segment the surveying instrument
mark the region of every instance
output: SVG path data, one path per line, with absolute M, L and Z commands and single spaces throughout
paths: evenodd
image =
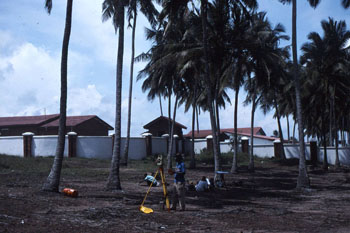
M 153 183 L 155 180 L 159 172 L 161 178 L 161 182 L 162 184 L 164 197 L 163 208 L 164 210 L 164 202 L 166 205 L 166 207 L 169 212 L 170 210 L 170 204 L 169 200 L 166 186 L 165 177 L 163 166 L 163 156 L 161 155 L 160 154 L 157 158 L 156 163 L 158 167 L 153 180 L 151 183 L 139 209 L 140 209 L 141 212 L 148 214 L 153 212 L 154 211 L 150 208 L 144 206 L 144 203 L 149 193 L 151 188 L 154 184 Z

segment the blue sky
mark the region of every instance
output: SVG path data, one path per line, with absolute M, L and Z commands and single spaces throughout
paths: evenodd
M 9 116 L 51 114 L 59 112 L 60 68 L 60 59 L 64 25 L 66 1 L 54 0 L 51 15 L 47 14 L 44 8 L 44 0 L 0 0 L 0 116 Z M 97 115 L 114 127 L 115 109 L 115 77 L 117 46 L 118 38 L 110 21 L 102 23 L 101 16 L 101 10 L 102 0 L 74 0 L 73 7 L 73 19 L 69 55 L 68 80 L 68 115 Z M 350 10 L 347 11 L 341 8 L 340 1 L 322 1 L 318 8 L 312 9 L 305 0 L 298 2 L 298 48 L 307 41 L 307 34 L 312 31 L 322 32 L 320 24 L 321 20 L 331 17 L 337 20 L 345 20 L 348 24 Z M 146 95 L 141 89 L 142 81 L 136 82 L 136 77 L 134 83 L 131 136 L 139 136 L 144 130 L 142 126 L 160 115 L 158 99 L 152 102 L 148 101 Z M 276 0 L 259 0 L 259 9 L 268 12 L 267 16 L 273 24 L 281 23 L 285 26 L 287 34 L 291 35 L 291 5 L 283 5 Z M 125 45 L 123 73 L 122 116 L 122 135 L 126 134 L 127 105 L 131 47 L 131 29 L 126 29 L 125 34 Z M 151 43 L 145 40 L 144 27 L 148 25 L 144 17 L 140 16 L 138 21 L 136 39 L 136 54 L 147 51 Z M 261 126 L 269 136 L 277 127 L 276 120 L 272 118 L 272 113 L 264 116 L 259 110 L 256 114 L 255 126 Z M 244 93 L 240 96 L 238 127 L 250 127 L 250 106 L 243 107 Z M 233 106 L 228 105 L 226 109 L 222 109 L 220 113 L 222 129 L 233 127 Z M 177 121 L 188 127 L 185 133 L 191 128 L 191 113 L 185 113 L 181 106 L 178 111 Z M 200 119 L 200 129 L 210 129 L 210 124 L 208 114 L 201 114 Z M 146 64 L 136 63 L 134 75 Z M 234 101 L 234 92 L 229 92 L 232 104 Z M 166 112 L 167 104 L 163 100 L 163 111 Z M 282 123 L 286 134 L 286 124 L 284 119 Z M 289 45 L 290 41 L 283 44 Z

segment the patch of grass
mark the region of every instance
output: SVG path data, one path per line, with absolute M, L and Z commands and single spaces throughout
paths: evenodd
M 26 158 L 15 156 L 0 155 L 0 173 L 5 173 L 13 171 L 24 174 L 31 175 L 36 175 L 49 174 L 51 168 L 53 163 L 54 157 L 34 157 Z M 110 160 L 95 159 L 77 158 L 66 158 L 66 156 L 63 160 L 62 169 L 62 175 L 72 176 L 87 177 L 97 176 L 101 175 L 105 176 L 108 175 L 110 163 Z

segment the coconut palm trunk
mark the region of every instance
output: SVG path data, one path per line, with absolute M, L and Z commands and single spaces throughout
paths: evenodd
M 239 88 L 235 88 L 235 99 L 234 116 L 234 152 L 232 164 L 231 171 L 231 173 L 237 173 L 237 163 L 238 145 L 238 132 L 237 128 L 238 108 L 238 104 Z
M 129 89 L 128 108 L 128 113 L 127 128 L 127 132 L 124 150 L 123 159 L 123 163 L 126 167 L 128 163 L 128 155 L 130 138 L 131 118 L 132 100 L 133 80 L 134 65 L 135 49 L 135 37 L 136 27 L 137 17 L 137 13 L 136 4 L 134 10 L 133 8 L 134 15 L 134 19 L 132 29 L 132 42 L 131 59 L 130 72 Z
M 194 140 L 195 136 L 194 138 L 195 122 L 195 112 L 196 106 L 195 108 L 195 103 L 193 103 L 192 106 L 192 123 L 191 140 L 191 155 L 190 168 L 193 169 L 196 167 L 195 154 L 195 142 Z M 195 102 L 194 100 L 193 102 Z
M 119 20 L 119 27 L 118 50 L 117 61 L 116 84 L 116 109 L 115 114 L 116 112 L 115 123 L 115 132 L 113 152 L 110 170 L 109 175 L 106 186 L 107 190 L 120 190 L 122 189 L 120 181 L 120 173 L 119 175 L 121 148 L 121 105 L 122 83 L 122 72 L 123 64 L 124 42 L 124 19 L 125 11 L 123 3 L 119 3 L 117 11 Z
M 169 137 L 170 138 L 169 147 L 167 158 L 167 169 L 170 169 L 172 166 L 172 158 L 173 142 L 174 130 L 176 114 L 177 107 L 178 101 L 178 96 L 176 96 L 174 105 L 173 118 L 172 120 L 171 118 L 169 119 L 172 123 L 171 124 L 171 129 Z
M 297 120 L 298 121 L 299 143 L 300 154 L 299 159 L 299 173 L 297 181 L 297 188 L 310 188 L 310 183 L 306 168 L 305 150 L 304 135 L 302 112 L 301 100 L 300 87 L 298 67 L 297 52 L 297 30 L 296 24 L 297 20 L 297 1 L 293 0 L 292 3 L 292 40 L 293 62 L 293 72 L 295 87 L 296 98 Z
M 55 155 L 54 161 L 51 170 L 47 179 L 42 188 L 42 190 L 47 191 L 58 192 L 59 188 L 61 171 L 63 160 L 65 143 L 66 123 L 67 94 L 67 77 L 68 55 L 68 51 L 71 29 L 73 0 L 67 0 L 66 14 L 64 34 L 62 47 L 61 66 L 61 81 L 60 114 L 59 121 L 58 138 Z M 46 5 L 49 13 L 50 13 L 52 5 L 52 1 L 46 1 Z
M 217 176 L 217 170 L 218 172 L 221 168 L 219 157 L 219 152 L 217 140 L 217 128 L 215 119 L 214 114 L 213 103 L 213 99 L 211 91 L 212 85 L 211 86 L 211 81 L 209 75 L 209 70 L 208 45 L 207 20 L 207 0 L 201 0 L 202 25 L 203 37 L 204 58 L 205 60 L 205 71 L 204 73 L 206 85 L 207 101 L 208 108 L 209 110 L 210 120 L 212 129 L 213 143 L 214 160 L 215 166 L 215 179 L 220 179 L 220 176 Z
M 256 94 L 254 89 L 254 92 L 252 96 L 252 104 L 251 117 L 251 121 L 250 138 L 250 145 L 249 162 L 248 169 L 250 172 L 254 172 L 254 122 L 256 106 L 257 101 L 256 100 Z
M 284 160 L 286 159 L 284 149 L 284 141 L 282 129 L 281 124 L 280 117 L 281 119 L 280 114 L 280 113 L 276 99 L 274 102 L 276 113 L 277 120 L 278 126 L 279 136 L 281 145 L 281 149 L 280 156 L 281 154 L 281 159 Z

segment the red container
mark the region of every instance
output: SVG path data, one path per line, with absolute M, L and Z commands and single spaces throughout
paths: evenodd
M 78 195 L 78 191 L 74 189 L 68 188 L 64 188 L 63 191 L 64 194 L 68 196 L 75 197 L 79 196 Z

